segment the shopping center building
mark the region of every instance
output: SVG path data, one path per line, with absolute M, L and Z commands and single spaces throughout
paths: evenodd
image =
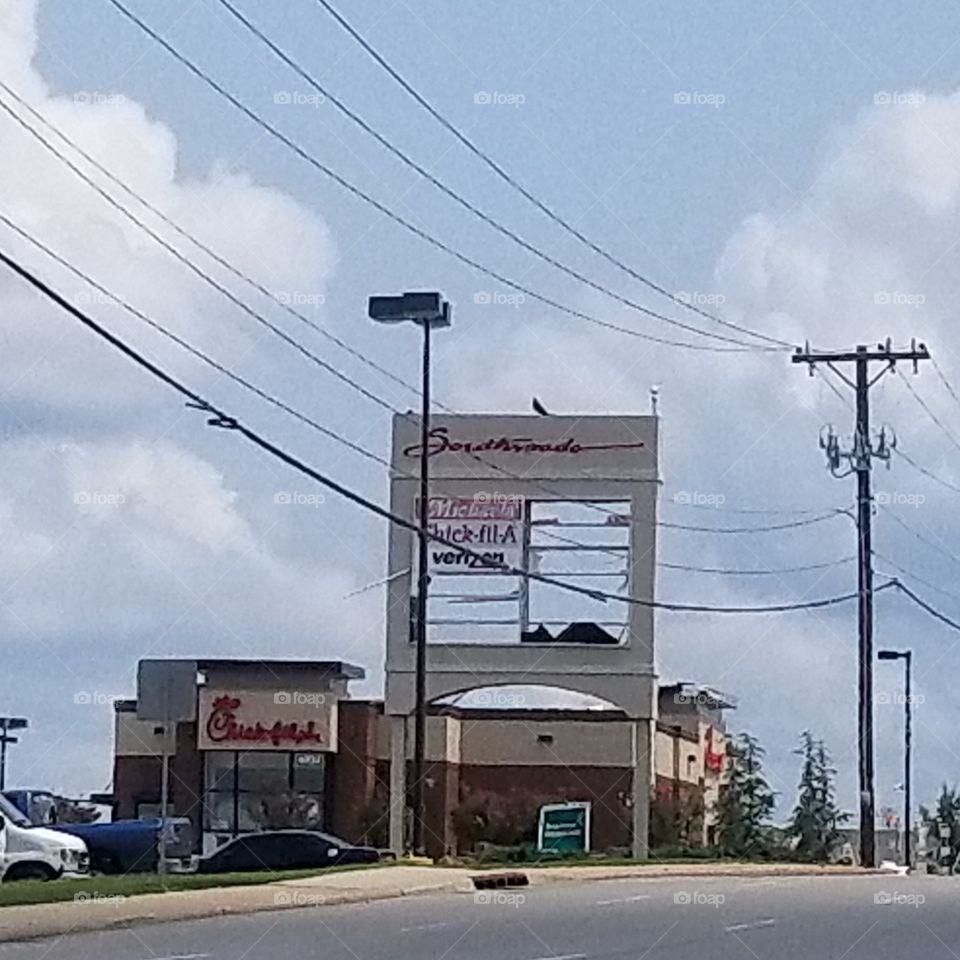
M 171 724 L 165 740 L 163 723 L 137 717 L 137 699 L 117 701 L 115 716 L 114 815 L 118 818 L 155 816 L 159 812 L 164 746 L 169 756 L 169 807 L 171 815 L 188 817 L 194 825 L 197 850 L 209 851 L 236 834 L 267 829 L 302 827 L 327 830 L 349 841 L 388 846 L 391 726 L 381 701 L 350 699 L 349 684 L 364 677 L 362 668 L 339 661 L 235 660 L 200 659 L 187 661 L 196 672 L 196 718 Z M 428 719 L 426 751 L 427 851 L 434 857 L 468 851 L 477 838 L 473 825 L 482 819 L 504 843 L 528 835 L 540 805 L 564 801 L 589 801 L 592 806 L 592 849 L 625 852 L 631 848 L 633 795 L 632 722 L 622 709 L 525 709 L 517 696 L 488 691 L 486 707 L 435 704 Z M 703 811 L 687 843 L 710 841 L 710 811 L 722 776 L 725 747 L 724 710 L 733 704 L 716 692 L 688 685 L 661 688 L 655 747 L 654 834 L 682 809 Z

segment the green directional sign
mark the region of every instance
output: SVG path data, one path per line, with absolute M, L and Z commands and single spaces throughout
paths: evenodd
M 590 802 L 571 802 L 544 805 L 540 808 L 538 832 L 538 851 L 562 854 L 570 853 L 588 852 L 590 848 Z

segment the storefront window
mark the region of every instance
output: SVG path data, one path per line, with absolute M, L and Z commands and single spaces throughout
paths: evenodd
M 244 833 L 273 829 L 323 829 L 325 816 L 324 799 L 326 755 L 322 753 L 293 753 L 266 751 L 232 752 L 209 751 L 205 753 L 205 777 L 204 830 L 214 832 Z

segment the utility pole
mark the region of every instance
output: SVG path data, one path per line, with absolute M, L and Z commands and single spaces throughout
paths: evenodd
M 871 472 L 873 458 L 888 461 L 897 440 L 882 429 L 875 446 L 870 435 L 869 391 L 872 386 L 901 360 L 911 361 L 916 374 L 919 361 L 931 358 L 926 346 L 912 341 L 909 350 L 895 351 L 889 340 L 873 349 L 859 344 L 854 351 L 824 352 L 798 348 L 791 359 L 795 363 L 808 363 L 812 377 L 816 363 L 823 363 L 854 390 L 856 398 L 855 432 L 851 449 L 843 451 L 831 427 L 819 440 L 827 456 L 828 467 L 835 477 L 857 474 L 859 686 L 858 729 L 860 806 L 860 862 L 863 867 L 876 867 L 875 817 L 873 693 L 873 618 L 872 513 Z M 852 381 L 837 365 L 854 363 L 855 375 Z M 882 364 L 880 371 L 871 378 L 869 365 L 874 362 Z M 848 468 L 841 473 L 841 461 L 847 461 Z

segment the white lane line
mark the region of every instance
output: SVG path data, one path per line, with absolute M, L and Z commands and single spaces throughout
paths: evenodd
M 575 954 L 561 955 L 554 955 L 545 957 L 535 958 L 535 960 L 586 960 L 586 954 L 580 953 Z
M 164 957 L 153 957 L 149 960 L 202 960 L 202 958 L 207 958 L 212 955 L 208 953 L 192 953 L 190 954 L 181 954 L 171 955 Z
M 621 903 L 628 903 L 651 899 L 651 895 L 637 895 L 628 897 L 597 901 L 595 905 L 603 906 Z
M 435 922 L 401 928 L 401 933 L 438 929 L 460 924 L 466 921 L 447 921 L 445 922 Z
M 732 925 L 725 928 L 726 932 L 736 933 L 736 932 L 773 926 L 778 922 L 774 918 L 770 918 L 749 923 L 745 923 Z

